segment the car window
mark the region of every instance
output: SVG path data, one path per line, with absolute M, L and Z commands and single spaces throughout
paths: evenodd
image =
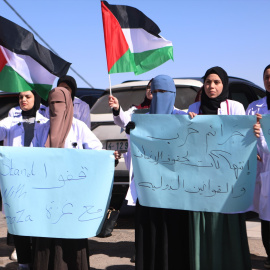
M 88 104 L 90 108 L 92 107 L 98 98 L 96 97 L 85 95 L 86 96 L 81 96 L 80 99 Z
M 119 103 L 124 111 L 128 110 L 132 105 L 138 105 L 142 103 L 144 99 L 145 95 L 145 87 L 140 89 L 132 90 L 113 91 L 113 95 L 119 100 Z M 177 92 L 176 96 L 175 107 L 181 109 L 188 109 L 189 105 L 193 103 L 195 99 L 197 92 L 200 88 L 198 87 L 180 86 L 182 87 L 177 87 Z M 99 99 L 94 105 L 91 111 L 94 114 L 98 114 L 111 113 L 111 109 L 108 105 L 108 93 Z
M 198 92 L 200 88 L 198 87 L 177 87 L 177 91 L 175 103 L 175 107 L 179 109 L 184 110 L 188 109 L 189 106 L 195 102 L 196 94 L 197 96 L 197 90 Z
M 98 98 L 103 94 L 105 90 L 101 89 L 91 88 L 77 88 L 76 93 L 76 97 L 80 98 L 82 100 L 88 104 L 91 109 L 92 107 Z
M 235 92 L 237 93 L 232 93 L 231 96 L 230 100 L 231 99 L 237 101 L 243 104 L 243 105 L 245 109 L 246 110 L 248 106 L 251 102 L 248 101 L 247 96 L 243 93 L 239 93 Z
M 145 88 L 141 88 L 143 89 L 129 90 L 118 91 L 116 90 L 111 93 L 119 100 L 119 103 L 124 111 L 129 109 L 132 105 L 138 105 L 142 103 L 144 99 L 145 95 Z M 90 113 L 97 114 L 111 113 L 111 109 L 108 104 L 108 98 L 109 94 L 105 94 L 107 95 L 102 96 L 94 105 Z
M 255 100 L 259 99 L 258 98 L 257 94 L 253 91 L 255 87 L 250 86 L 246 84 L 238 83 L 231 83 L 229 86 L 229 99 L 235 100 L 243 104 L 244 108 L 247 109 L 248 105 Z
M 252 87 L 252 88 L 258 99 L 260 99 L 264 97 L 265 97 L 266 93 L 265 91 L 262 91 L 262 89 L 259 89 L 255 87 Z
M 19 105 L 18 100 L 18 96 L 12 97 L 7 96 L 3 97 L 1 95 L 0 102 L 0 120 L 8 116 L 8 113 L 10 109 Z

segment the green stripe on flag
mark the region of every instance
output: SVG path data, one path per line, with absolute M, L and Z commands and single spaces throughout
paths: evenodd
M 109 74 L 116 73 L 133 72 L 136 68 L 134 62 L 133 55 L 130 51 L 130 49 L 128 49 L 126 53 L 116 62 L 115 63 L 112 67 L 109 72 Z
M 153 69 L 159 66 L 164 63 L 170 59 L 174 60 L 173 59 L 173 47 L 171 46 L 167 46 L 162 48 L 153 50 L 146 51 L 141 53 L 131 53 L 129 49 L 113 66 L 109 72 L 109 74 L 116 73 L 130 72 L 134 72 L 137 76 L 138 75 Z
M 138 75 L 153 69 L 161 65 L 167 61 L 171 59 L 173 60 L 173 47 L 171 46 L 167 46 L 162 48 L 153 50 L 146 51 L 142 53 L 135 53 L 134 55 L 134 59 L 136 67 L 135 74 Z
M 29 83 L 21 76 L 11 67 L 9 66 L 5 66 L 0 73 L 0 90 L 7 92 L 19 93 L 19 92 L 35 90 L 43 99 L 47 100 L 49 92 L 52 88 L 52 85 L 42 84 L 35 84 Z

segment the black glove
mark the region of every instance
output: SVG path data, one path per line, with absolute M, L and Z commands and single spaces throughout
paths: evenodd
M 128 134 L 130 134 L 130 130 L 135 128 L 135 122 L 131 121 L 126 125 L 125 132 Z

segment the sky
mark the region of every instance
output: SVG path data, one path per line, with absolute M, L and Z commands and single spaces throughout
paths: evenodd
M 185 77 L 202 77 L 208 68 L 215 66 L 220 66 L 226 70 L 228 75 L 243 78 L 263 87 L 263 70 L 270 62 L 270 25 L 269 20 L 270 0 L 153 0 L 109 0 L 108 4 L 127 5 L 137 8 L 156 23 L 161 30 L 161 35 L 168 40 L 172 41 L 174 50 L 174 61 L 170 60 L 153 70 L 137 76 L 132 73 L 110 74 L 112 86 L 127 80 L 148 80 L 160 74 L 165 74 L 174 78 Z M 109 87 L 109 78 L 107 68 L 100 0 L 7 0 L 16 10 L 53 49 L 65 60 L 72 63 L 72 67 L 94 87 L 104 89 Z M 24 23 L 4 1 L 0 0 L 0 15 L 30 30 Z M 90 87 L 71 70 L 67 73 L 76 79 L 78 87 Z M 37 36 L 36 40 L 46 47 Z

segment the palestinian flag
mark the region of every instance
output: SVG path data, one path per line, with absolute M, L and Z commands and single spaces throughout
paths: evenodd
M 8 92 L 20 92 L 32 90 L 36 90 L 42 98 L 46 100 L 54 82 L 55 78 L 65 75 L 69 68 L 70 64 L 56 55 L 36 41 L 32 33 L 12 22 L 0 16 L 0 90 Z
M 173 50 L 172 43 L 159 35 L 160 31 L 159 27 L 150 19 L 137 9 L 132 7 L 120 5 L 109 5 L 106 1 L 102 1 L 101 4 L 103 23 L 105 44 L 107 59 L 108 73 L 134 72 L 137 76 L 154 68 L 173 58 Z

